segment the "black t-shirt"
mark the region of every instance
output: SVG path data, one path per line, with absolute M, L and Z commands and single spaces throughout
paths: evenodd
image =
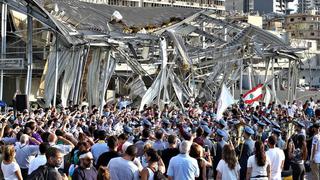
M 108 151 L 110 152 L 106 152 L 100 155 L 97 162 L 96 167 L 98 170 L 100 166 L 107 166 L 109 162 L 112 158 L 118 157 L 121 155 L 117 152 L 113 151 Z
M 171 158 L 179 154 L 180 153 L 178 148 L 170 148 L 166 149 L 162 151 L 161 152 L 160 154 L 164 164 L 165 164 L 166 170 L 168 169 L 168 166 Z
M 56 168 L 52 167 L 47 164 L 39 167 L 28 176 L 27 180 L 62 180 L 62 178 L 61 174 Z
M 76 168 L 72 176 L 72 180 L 97 180 L 97 177 L 98 173 L 96 169 L 94 168 L 96 167 L 91 167 L 90 169 L 86 169 L 79 167 L 77 168 Z

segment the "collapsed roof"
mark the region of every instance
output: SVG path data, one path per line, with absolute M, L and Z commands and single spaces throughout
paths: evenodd
M 129 95 L 133 98 L 141 98 L 142 105 L 154 102 L 161 103 L 179 102 L 180 106 L 189 97 L 212 99 L 223 83 L 229 85 L 238 83 L 241 71 L 250 66 L 250 64 L 269 60 L 276 57 L 286 58 L 294 61 L 299 60 L 295 53 L 301 49 L 293 49 L 284 40 L 269 32 L 249 24 L 235 21 L 230 22 L 219 16 L 213 11 L 201 11 L 194 9 L 168 7 L 164 8 L 153 8 L 121 7 L 92 4 L 78 1 L 34 0 L 33 2 L 42 9 L 57 27 L 62 36 L 62 41 L 52 40 L 59 43 L 60 52 L 52 51 L 49 56 L 43 79 L 45 85 L 40 88 L 49 105 L 53 97 L 53 86 L 52 82 L 54 77 L 54 60 L 58 55 L 59 63 L 59 76 L 62 80 L 61 99 L 64 106 L 69 99 L 75 103 L 87 101 L 91 104 L 102 105 L 105 101 L 106 90 L 113 75 L 120 78 L 127 90 L 125 95 Z M 121 18 L 112 21 L 115 12 Z M 127 64 L 126 69 L 117 69 L 122 64 Z M 122 72 L 130 72 L 129 75 Z

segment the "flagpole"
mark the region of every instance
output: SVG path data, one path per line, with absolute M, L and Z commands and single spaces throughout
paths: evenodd
M 239 86 L 240 90 L 240 94 L 243 94 L 242 90 L 243 82 L 243 59 L 241 60 L 240 73 L 240 85 Z
M 272 90 L 274 94 L 276 94 L 275 83 L 275 75 L 272 79 Z M 274 63 L 275 59 L 273 57 L 272 59 L 272 73 L 274 76 Z M 273 96 L 272 101 L 276 101 L 275 96 L 274 98 Z

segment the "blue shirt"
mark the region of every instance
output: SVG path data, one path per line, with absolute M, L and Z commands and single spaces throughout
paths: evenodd
M 191 157 L 187 154 L 180 154 L 170 159 L 168 170 L 167 173 L 167 175 L 173 177 L 174 180 L 182 180 L 180 179 L 187 180 L 193 180 L 200 175 L 200 171 L 198 165 L 197 160 Z
M 167 148 L 167 144 L 164 142 L 160 140 L 158 140 L 154 142 L 153 147 L 156 151 L 161 151 Z
M 109 147 L 108 147 L 107 143 L 103 142 L 104 143 L 99 142 L 101 143 L 97 142 L 99 143 L 94 144 L 91 149 L 91 152 L 94 158 L 95 165 L 97 163 L 99 156 L 105 152 L 108 152 L 109 151 Z

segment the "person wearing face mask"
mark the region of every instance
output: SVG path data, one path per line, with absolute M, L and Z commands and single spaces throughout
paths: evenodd
M 60 173 L 58 170 L 58 167 L 60 167 L 63 161 L 63 155 L 62 151 L 57 148 L 53 147 L 50 147 L 45 154 L 46 156 L 47 162 L 46 164 L 41 166 L 30 174 L 27 179 L 30 180 L 66 180 L 68 179 L 66 175 L 64 173 Z
M 91 152 L 87 152 L 79 156 L 79 157 L 80 160 L 79 165 L 75 170 L 72 176 L 72 180 L 96 180 L 97 178 L 98 173 L 94 166 L 93 165 L 93 156 Z

